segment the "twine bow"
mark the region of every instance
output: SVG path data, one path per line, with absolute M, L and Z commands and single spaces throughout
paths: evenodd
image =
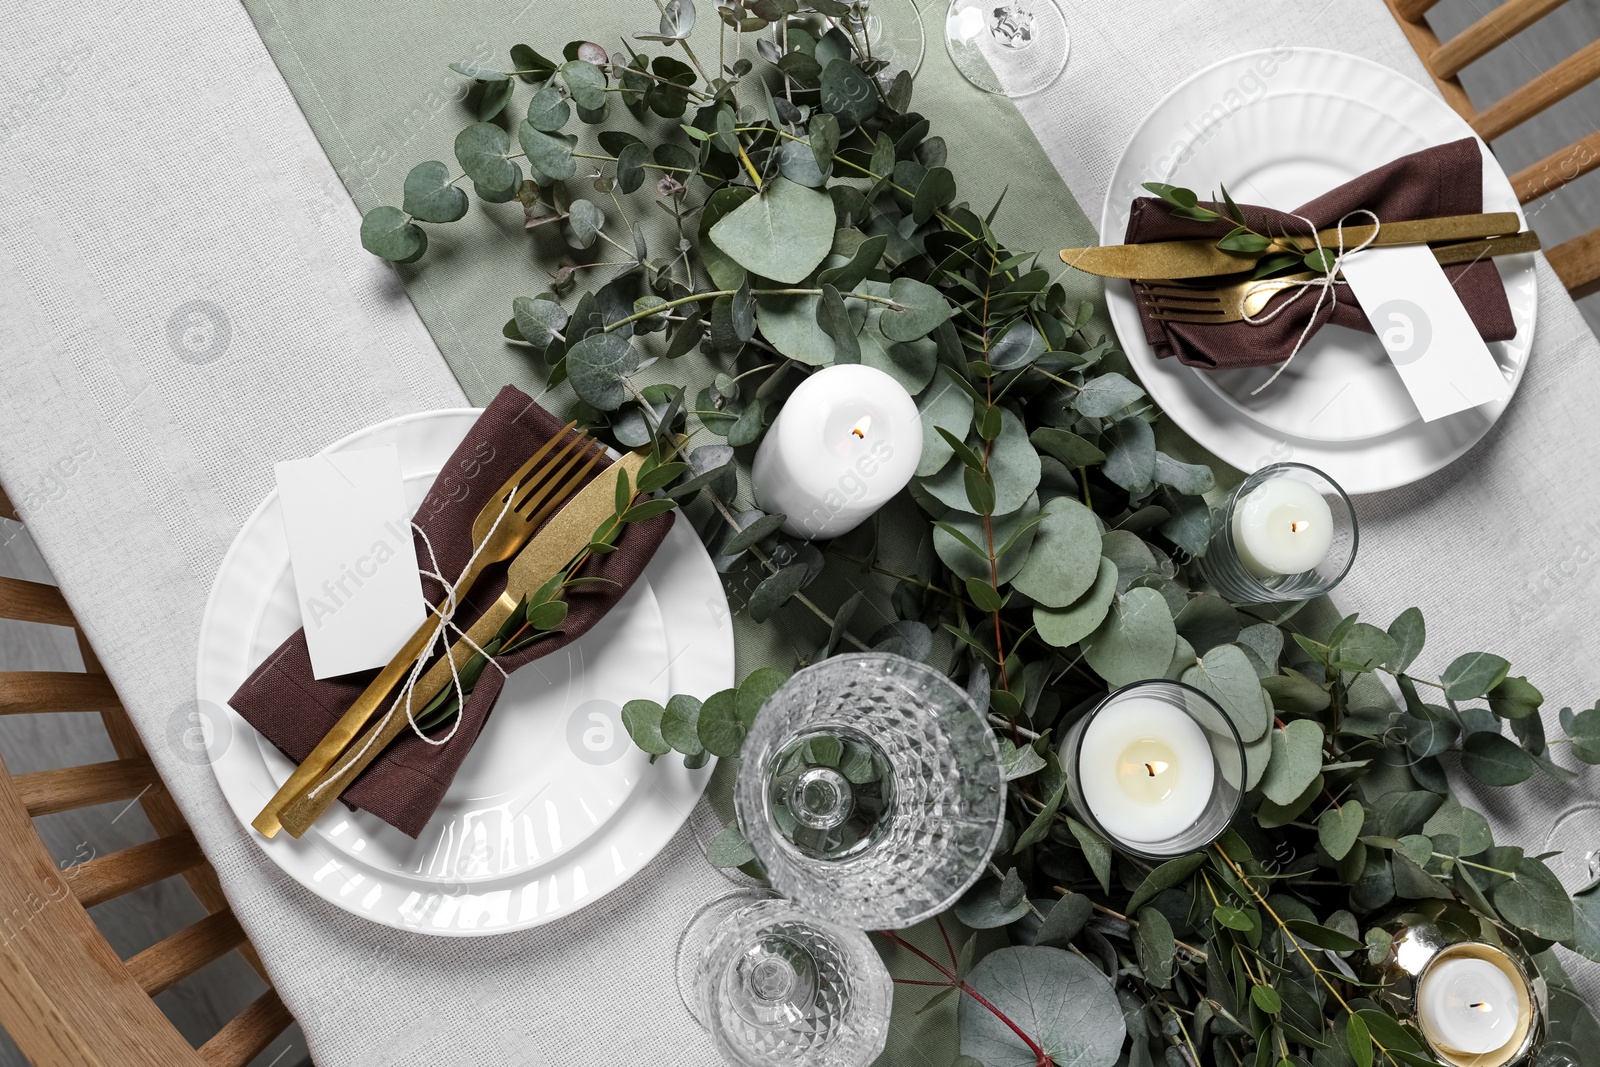
M 1253 316 L 1242 306 L 1249 292 L 1241 300 L 1241 318 L 1250 325 L 1263 325 L 1275 319 L 1313 288 L 1318 291 L 1316 303 L 1292 351 L 1267 380 L 1251 392 L 1252 396 L 1259 394 L 1274 382 L 1303 347 L 1315 325 L 1323 304 L 1331 298 L 1330 308 L 1337 308 L 1338 286 L 1349 284 L 1338 277 L 1345 258 L 1371 246 L 1381 230 L 1381 220 L 1369 209 L 1356 209 L 1342 217 L 1337 224 L 1338 251 L 1329 263 L 1316 225 L 1302 216 L 1294 216 L 1307 224 L 1326 268 L 1320 278 L 1290 282 L 1284 287 L 1295 289 L 1293 295 L 1270 311 Z M 1351 249 L 1345 247 L 1344 229 L 1349 219 L 1358 215 L 1370 218 L 1373 227 L 1370 235 Z

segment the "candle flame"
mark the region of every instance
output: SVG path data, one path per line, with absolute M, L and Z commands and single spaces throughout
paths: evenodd
M 1169 769 L 1169 763 L 1160 760 L 1145 763 L 1145 768 L 1149 776 L 1153 778 Z
M 1291 532 L 1295 533 L 1299 533 L 1309 529 L 1311 524 L 1308 520 L 1297 520 L 1291 523 Z
M 1467 1006 L 1474 1010 L 1484 1013 L 1489 1013 L 1493 1011 L 1493 1006 L 1486 1002 L 1476 1002 Z
M 864 440 L 871 424 L 871 420 L 870 416 L 864 416 L 850 431 L 855 438 Z

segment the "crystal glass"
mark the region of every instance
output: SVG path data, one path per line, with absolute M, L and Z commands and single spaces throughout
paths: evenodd
M 1333 590 L 1348 572 L 1357 553 L 1358 526 L 1351 501 L 1337 483 L 1315 468 L 1301 463 L 1277 463 L 1259 469 L 1238 486 L 1225 508 L 1212 511 L 1213 528 L 1210 544 L 1200 563 L 1205 575 L 1223 596 L 1235 603 L 1274 603 L 1309 600 Z M 1326 557 L 1316 567 L 1296 574 L 1264 574 L 1246 565 L 1239 548 L 1237 522 L 1243 502 L 1265 483 L 1282 477 L 1309 484 L 1328 506 L 1333 525 L 1331 543 Z
M 883 653 L 837 655 L 797 673 L 761 708 L 745 744 L 734 796 L 738 821 L 775 889 L 808 911 L 855 929 L 895 929 L 910 926 L 945 909 L 980 877 L 999 839 L 1003 824 L 1005 788 L 997 741 L 982 712 L 963 690 L 941 672 L 904 657 Z
M 1079 818 L 1126 853 L 1157 860 L 1191 853 L 1213 842 L 1231 823 L 1239 810 L 1245 786 L 1245 750 L 1234 725 L 1217 703 L 1200 690 L 1179 682 L 1152 680 L 1125 685 L 1071 725 L 1059 751 L 1068 783 L 1067 799 Z
M 785 35 L 798 28 L 818 38 L 835 27 L 849 38 L 857 53 L 877 65 L 873 73 L 886 89 L 903 69 L 914 77 L 918 72 L 925 54 L 925 38 L 919 8 L 914 0 L 848 0 L 851 14 L 836 18 L 827 18 L 812 13 L 792 15 L 776 24 L 774 30 L 781 48 L 786 44 Z
M 983 91 L 1019 98 L 1045 89 L 1058 78 L 1068 62 L 1070 42 L 1065 16 L 1055 0 L 951 0 L 946 17 L 946 48 L 954 64 L 965 79 Z
M 726 1062 L 755 1067 L 867 1067 L 885 1048 L 893 996 L 892 978 L 865 934 L 811 917 L 788 902 L 763 894 L 740 892 L 710 903 L 692 920 L 679 941 L 677 965 L 680 994 L 691 1014 L 709 1033 Z
M 1575 895 L 1600 883 L 1600 803 L 1588 802 L 1572 807 L 1555 821 L 1543 851 L 1559 853 L 1548 860 L 1548 865 L 1570 895 Z

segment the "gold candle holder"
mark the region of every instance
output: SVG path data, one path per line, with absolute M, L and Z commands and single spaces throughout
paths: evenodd
M 1436 1059 L 1452 1067 L 1512 1067 L 1532 1063 L 1544 1042 L 1549 1011 L 1548 986 L 1520 940 L 1508 929 L 1454 902 L 1428 901 L 1395 916 L 1380 926 L 1392 939 L 1387 957 L 1369 968 L 1373 979 L 1384 984 L 1375 996 L 1418 1031 Z M 1503 975 L 1517 1002 L 1517 1019 L 1506 1041 L 1487 1051 L 1462 1050 L 1455 1045 L 1439 1019 L 1429 1013 L 1425 990 L 1431 976 L 1439 981 L 1455 961 L 1479 961 Z

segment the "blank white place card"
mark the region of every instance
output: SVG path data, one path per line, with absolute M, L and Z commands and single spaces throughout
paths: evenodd
M 1427 246 L 1409 245 L 1368 249 L 1345 258 L 1341 264 L 1344 277 L 1363 308 L 1424 420 L 1428 422 L 1509 396 L 1509 385 L 1443 269 Z
M 423 596 L 397 448 L 387 445 L 276 463 L 275 470 L 297 595 L 314 674 L 319 680 L 385 665 L 425 619 Z

